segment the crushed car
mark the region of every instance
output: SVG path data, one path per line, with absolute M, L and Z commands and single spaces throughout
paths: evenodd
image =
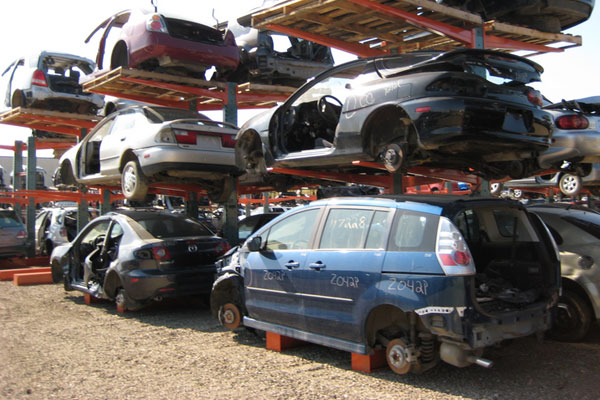
M 550 327 L 552 306 L 557 303 L 560 280 L 560 263 L 558 249 L 550 233 L 541 220 L 517 202 L 498 199 L 459 196 L 412 195 L 375 198 L 334 198 L 318 201 L 286 212 L 251 235 L 215 282 L 211 295 L 211 306 L 222 324 L 229 329 L 243 327 L 271 332 L 359 354 L 371 354 L 375 348 L 385 348 L 387 363 L 395 373 L 421 372 L 433 367 L 439 359 L 459 367 L 475 364 L 489 367 L 493 361 L 482 358 L 482 350 L 508 339 L 543 333 Z
M 59 161 L 59 169 L 56 179 L 60 186 L 69 187 L 80 185 L 121 185 L 122 192 L 128 200 L 144 201 L 148 193 L 148 185 L 154 182 L 164 182 L 202 185 L 213 202 L 224 202 L 233 190 L 235 177 L 242 173 L 236 165 L 234 148 L 237 127 L 226 123 L 213 121 L 203 115 L 193 111 L 162 107 L 137 105 L 117 110 L 100 121 L 84 139 L 63 154 Z
M 235 69 L 239 61 L 239 54 L 234 35 L 230 31 L 217 29 L 192 21 L 160 13 L 134 9 L 122 11 L 104 20 L 85 40 L 87 44 L 97 32 L 101 32 L 96 60 L 98 71 L 112 70 L 119 67 L 132 68 L 186 75 L 204 79 L 204 72 L 213 66 L 224 73 Z
M 553 128 L 550 113 L 541 109 L 542 98 L 539 92 L 529 87 L 528 83 L 538 81 L 543 70 L 538 64 L 519 56 L 487 50 L 461 49 L 448 52 L 420 52 L 352 61 L 333 68 L 319 75 L 296 91 L 286 102 L 251 119 L 242 126 L 237 136 L 236 157 L 240 167 L 248 172 L 246 182 L 276 180 L 280 178 L 268 173 L 267 167 L 358 173 L 373 171 L 352 162 L 357 161 L 378 162 L 390 172 L 402 171 L 418 164 L 471 171 L 488 178 L 529 176 L 530 172 L 538 168 L 534 158 L 549 147 Z
M 216 270 L 215 261 L 229 249 L 229 245 L 202 224 L 184 216 L 147 210 L 118 210 L 98 217 L 85 226 L 72 242 L 58 246 L 53 251 L 50 258 L 53 275 L 62 272 L 65 290 L 77 290 L 99 298 L 115 301 L 119 312 L 139 310 L 153 301 L 158 301 L 169 297 L 192 296 L 206 296 L 210 292 Z
M 5 69 L 0 78 L 0 84 L 4 91 L 3 108 L 8 109 L 20 107 L 26 107 L 85 114 L 95 114 L 104 104 L 103 96 L 96 94 L 84 92 L 79 80 L 89 75 L 95 70 L 95 65 L 92 60 L 74 55 L 54 52 L 43 51 L 28 57 L 22 57 L 15 60 Z

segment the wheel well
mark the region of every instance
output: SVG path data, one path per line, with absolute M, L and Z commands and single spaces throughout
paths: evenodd
M 119 171 L 122 172 L 124 167 L 129 161 L 133 161 L 137 160 L 137 158 L 135 154 L 132 150 L 126 150 L 123 154 L 121 158 L 120 166 L 119 167 Z
M 256 163 L 255 157 L 258 156 L 265 158 L 265 153 L 263 149 L 262 142 L 259 133 L 254 130 L 248 130 L 241 135 L 237 141 L 236 148 L 236 159 L 239 165 L 238 165 L 242 170 L 246 169 L 248 163 Z M 254 156 L 252 160 L 251 161 L 250 156 Z
M 224 304 L 229 303 L 233 303 L 239 306 L 242 313 L 247 314 L 247 313 L 243 305 L 242 292 L 243 282 L 240 276 L 232 274 L 227 274 L 219 277 L 215 283 L 211 292 L 210 301 L 212 316 L 217 317 L 219 308 Z
M 70 161 L 66 160 L 61 164 L 60 169 L 60 178 L 61 182 L 60 183 L 67 185 L 74 185 L 77 183 L 74 177 L 73 169 L 71 164 Z
M 402 108 L 395 106 L 386 106 L 376 111 L 368 117 L 362 130 L 363 147 L 369 154 L 375 158 L 378 156 L 382 145 L 390 143 L 399 137 L 404 139 L 400 142 L 408 144 L 407 152 L 409 153 L 418 146 L 418 134 L 408 114 Z
M 589 296 L 583 288 L 577 282 L 572 280 L 568 278 L 562 277 L 561 281 L 562 289 L 573 292 L 580 296 L 588 305 L 593 312 L 594 308 Z
M 120 66 L 117 62 L 119 54 L 124 51 L 126 55 L 127 53 L 127 45 L 124 41 L 120 40 L 122 41 L 117 42 L 114 47 L 111 56 L 111 69 L 114 69 Z
M 103 284 L 105 295 L 111 299 L 114 299 L 118 288 L 122 287 L 121 280 L 116 272 L 111 270 L 108 273 Z
M 365 337 L 368 345 L 372 347 L 377 341 L 376 336 L 379 331 L 391 329 L 398 331 L 403 331 L 406 335 L 410 330 L 410 323 L 409 314 L 397 307 L 392 305 L 381 305 L 371 310 L 366 320 L 365 327 Z

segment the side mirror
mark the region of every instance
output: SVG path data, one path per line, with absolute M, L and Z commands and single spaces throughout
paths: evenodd
M 254 236 L 247 244 L 247 248 L 248 246 L 249 251 L 254 252 L 259 251 L 261 250 L 262 242 L 262 238 L 259 236 Z

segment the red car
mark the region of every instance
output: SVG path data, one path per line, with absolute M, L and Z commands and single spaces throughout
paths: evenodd
M 175 70 L 194 76 L 204 78 L 204 72 L 214 65 L 219 72 L 225 74 L 237 67 L 239 60 L 239 53 L 233 33 L 227 30 L 220 30 L 194 22 L 170 17 L 162 14 L 139 10 L 125 10 L 114 15 L 102 22 L 88 37 L 85 42 L 88 43 L 97 32 L 102 31 L 96 60 L 98 70 L 114 69 L 121 66 L 151 70 Z

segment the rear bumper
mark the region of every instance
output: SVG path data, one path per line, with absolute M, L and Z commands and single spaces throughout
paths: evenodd
M 595 163 L 600 162 L 600 132 L 588 131 L 580 131 L 562 132 L 555 132 L 552 141 L 552 146 L 538 157 L 538 164 L 543 168 L 560 167 L 563 160 L 590 163 Z
M 201 266 L 197 268 L 168 271 L 156 270 L 135 270 L 124 275 L 122 281 L 125 289 L 130 297 L 138 301 L 148 301 L 160 297 L 173 297 L 195 295 L 209 294 L 210 293 L 216 272 L 216 266 Z
M 26 243 L 19 245 L 8 246 L 4 246 L 0 247 L 0 258 L 7 258 L 19 256 L 25 256 L 27 253 L 28 247 Z
M 73 94 L 53 91 L 47 87 L 42 87 L 33 85 L 31 89 L 25 92 L 26 100 L 29 105 L 36 102 L 51 101 L 63 101 L 77 103 L 87 103 L 92 104 L 98 108 L 102 107 L 104 103 L 103 97 L 96 94 Z

